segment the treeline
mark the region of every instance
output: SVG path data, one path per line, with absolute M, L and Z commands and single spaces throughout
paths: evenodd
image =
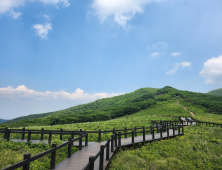
M 222 96 L 222 88 L 214 90 L 213 90 L 207 93 L 208 94 L 218 96 Z

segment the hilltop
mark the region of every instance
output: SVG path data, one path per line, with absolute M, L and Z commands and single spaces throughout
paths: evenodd
M 213 90 L 207 93 L 208 94 L 218 96 L 222 96 L 222 88 L 214 90 Z

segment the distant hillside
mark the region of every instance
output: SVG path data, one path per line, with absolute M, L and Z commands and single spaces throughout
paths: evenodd
M 0 123 L 3 123 L 7 121 L 8 120 L 0 119 Z
M 207 94 L 184 91 L 178 90 L 169 86 L 165 86 L 165 87 L 161 89 L 153 88 L 142 88 L 137 90 L 133 92 L 122 95 L 109 98 L 100 99 L 90 103 L 76 106 L 67 109 L 49 113 L 42 114 L 30 115 L 26 117 L 22 117 L 14 119 L 15 123 L 8 124 L 6 125 L 10 127 L 15 127 L 43 125 L 48 125 L 65 124 L 85 122 L 91 122 L 108 120 L 127 115 L 133 114 L 145 109 L 158 107 L 162 104 L 167 103 L 174 103 L 179 99 L 180 103 L 184 106 L 191 108 L 193 107 L 200 108 L 205 112 L 217 114 L 222 115 L 222 97 Z M 42 116 L 35 119 L 34 116 Z M 7 124 L 2 124 L 0 126 L 2 127 Z
M 50 115 L 51 114 L 55 113 L 53 112 L 49 112 L 49 113 L 35 114 L 30 115 L 26 116 L 24 116 L 16 118 L 10 120 L 6 120 L 5 123 L 13 123 L 17 122 L 21 120 L 25 120 L 37 118 L 42 118 Z
M 222 88 L 214 90 L 213 90 L 207 93 L 208 94 L 218 96 L 222 96 Z
M 127 114 L 131 114 L 143 109 L 147 108 L 154 104 L 155 104 L 154 98 L 155 98 L 154 94 L 157 92 L 158 88 L 142 88 L 133 92 L 122 95 L 109 98 L 100 99 L 93 102 L 72 107 L 67 109 L 54 112 L 39 114 L 32 115 L 16 118 L 6 122 L 7 124 L 19 122 L 16 126 L 19 124 L 20 126 L 27 125 L 46 125 L 61 124 L 79 122 L 90 122 L 93 120 L 105 120 L 122 116 Z

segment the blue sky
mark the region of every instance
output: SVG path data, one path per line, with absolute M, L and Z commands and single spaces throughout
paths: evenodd
M 86 0 L 82 1 L 72 0 L 0 0 L 0 118 L 8 119 L 31 114 L 41 113 L 63 109 L 79 104 L 90 102 L 98 99 L 128 93 L 143 87 L 161 88 L 165 86 L 171 86 L 178 89 L 204 93 L 222 87 L 222 0 L 216 0 L 109 0 Z

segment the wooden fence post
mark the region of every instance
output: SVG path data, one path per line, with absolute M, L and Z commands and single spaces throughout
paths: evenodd
M 115 132 L 115 147 L 117 147 L 117 132 Z
M 175 129 L 173 125 L 173 136 L 175 136 Z
M 132 144 L 134 144 L 134 131 L 132 131 Z
M 8 129 L 7 132 L 7 141 L 11 140 L 10 139 L 10 129 Z
M 160 129 L 160 137 L 162 140 L 162 126 Z
M 74 139 L 74 132 L 72 130 L 71 134 L 71 138 Z
M 56 148 L 55 150 L 56 146 L 56 143 L 54 143 L 53 142 L 52 147 L 54 150 L 51 154 L 51 160 L 50 165 L 50 169 L 55 169 L 55 165 L 56 155 Z
M 109 160 L 109 153 L 110 143 L 109 145 L 110 141 L 110 140 L 107 141 L 106 152 L 106 160 Z
M 85 146 L 88 146 L 88 132 L 85 137 Z
M 145 142 L 145 127 L 143 125 L 143 142 Z
M 94 170 L 94 156 L 90 156 L 89 158 L 90 166 L 89 170 Z
M 79 150 L 82 150 L 82 137 L 80 137 L 79 142 Z M 80 133 L 80 136 L 82 136 L 82 133 Z
M 184 126 L 182 124 L 182 135 L 184 135 Z
M 60 140 L 62 140 L 63 129 L 61 127 L 60 132 Z
M 118 146 L 121 147 L 121 132 L 119 132 L 118 135 Z
M 155 128 L 151 127 L 152 137 L 153 140 L 155 140 L 154 133 L 154 129 Z
M 22 140 L 24 140 L 25 136 L 25 128 L 23 128 L 22 131 Z
M 41 135 L 40 140 L 44 140 L 43 139 L 44 128 L 42 128 L 41 131 Z
M 111 137 L 111 152 L 113 152 L 113 134 Z
M 98 137 L 98 142 L 101 142 L 101 130 L 99 130 Z
M 72 157 L 71 156 L 71 149 L 72 143 L 69 143 L 68 146 L 68 158 Z M 69 141 L 72 141 L 72 139 L 73 138 L 69 137 Z
M 7 139 L 8 131 L 8 127 L 5 127 L 4 138 L 5 139 Z
M 126 139 L 127 137 L 126 130 L 126 126 L 124 129 L 125 137 Z
M 167 136 L 169 139 L 169 128 L 167 126 Z
M 135 138 L 137 135 L 137 130 L 135 126 L 134 130 L 135 134 Z
M 51 143 L 52 131 L 49 131 L 49 133 L 48 144 L 52 144 Z
M 31 139 L 31 131 L 29 129 L 28 133 L 28 137 L 27 141 L 29 142 Z
M 30 153 L 26 153 L 25 155 L 24 153 L 24 160 L 30 159 L 31 155 Z M 28 164 L 23 165 L 23 170 L 29 170 L 30 163 L 26 163 Z
M 100 152 L 101 150 L 100 155 L 99 168 L 99 170 L 103 170 L 104 156 L 104 147 L 106 146 L 102 145 L 100 147 Z

